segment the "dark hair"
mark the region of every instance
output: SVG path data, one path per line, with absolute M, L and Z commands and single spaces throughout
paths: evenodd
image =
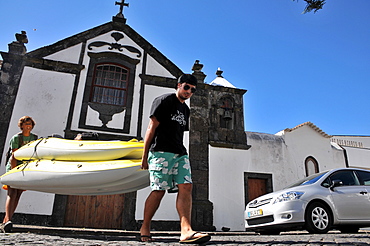
M 197 86 L 197 78 L 194 76 L 190 74 L 184 74 L 179 77 L 176 85 L 175 88 L 177 88 L 177 84 L 180 83 L 180 84 L 185 83 L 191 84 L 192 85 Z
M 26 121 L 31 121 L 32 125 L 32 127 L 33 129 L 36 123 L 32 118 L 33 117 L 28 116 L 24 116 L 20 118 L 18 122 L 18 126 L 22 131 L 22 127 L 23 123 L 28 122 Z

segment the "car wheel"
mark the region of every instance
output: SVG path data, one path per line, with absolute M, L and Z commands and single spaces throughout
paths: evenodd
M 333 221 L 332 216 L 329 209 L 326 206 L 319 202 L 314 202 L 308 206 L 306 211 L 305 220 L 305 226 L 307 231 L 311 233 L 316 233 L 320 234 L 327 233 L 330 229 L 332 225 Z
M 354 226 L 342 226 L 338 228 L 341 232 L 342 233 L 357 233 L 359 230 L 359 228 Z

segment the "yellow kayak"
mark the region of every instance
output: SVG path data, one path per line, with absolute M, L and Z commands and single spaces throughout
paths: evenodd
M 137 159 L 141 158 L 144 144 L 136 140 L 130 141 L 109 141 L 71 140 L 56 138 L 41 138 L 25 145 L 13 153 L 17 160 L 31 160 L 42 159 L 66 161 L 92 161 L 111 160 L 123 158 L 128 159 Z

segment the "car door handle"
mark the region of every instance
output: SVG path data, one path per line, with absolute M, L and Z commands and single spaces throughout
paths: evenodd
M 363 195 L 367 194 L 369 192 L 365 191 L 360 191 L 360 194 Z

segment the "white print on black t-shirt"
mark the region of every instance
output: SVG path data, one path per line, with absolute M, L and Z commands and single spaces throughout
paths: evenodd
M 177 121 L 181 126 L 185 126 L 186 124 L 186 122 L 185 117 L 183 113 L 177 110 L 177 113 L 175 115 L 171 115 L 171 120 Z

